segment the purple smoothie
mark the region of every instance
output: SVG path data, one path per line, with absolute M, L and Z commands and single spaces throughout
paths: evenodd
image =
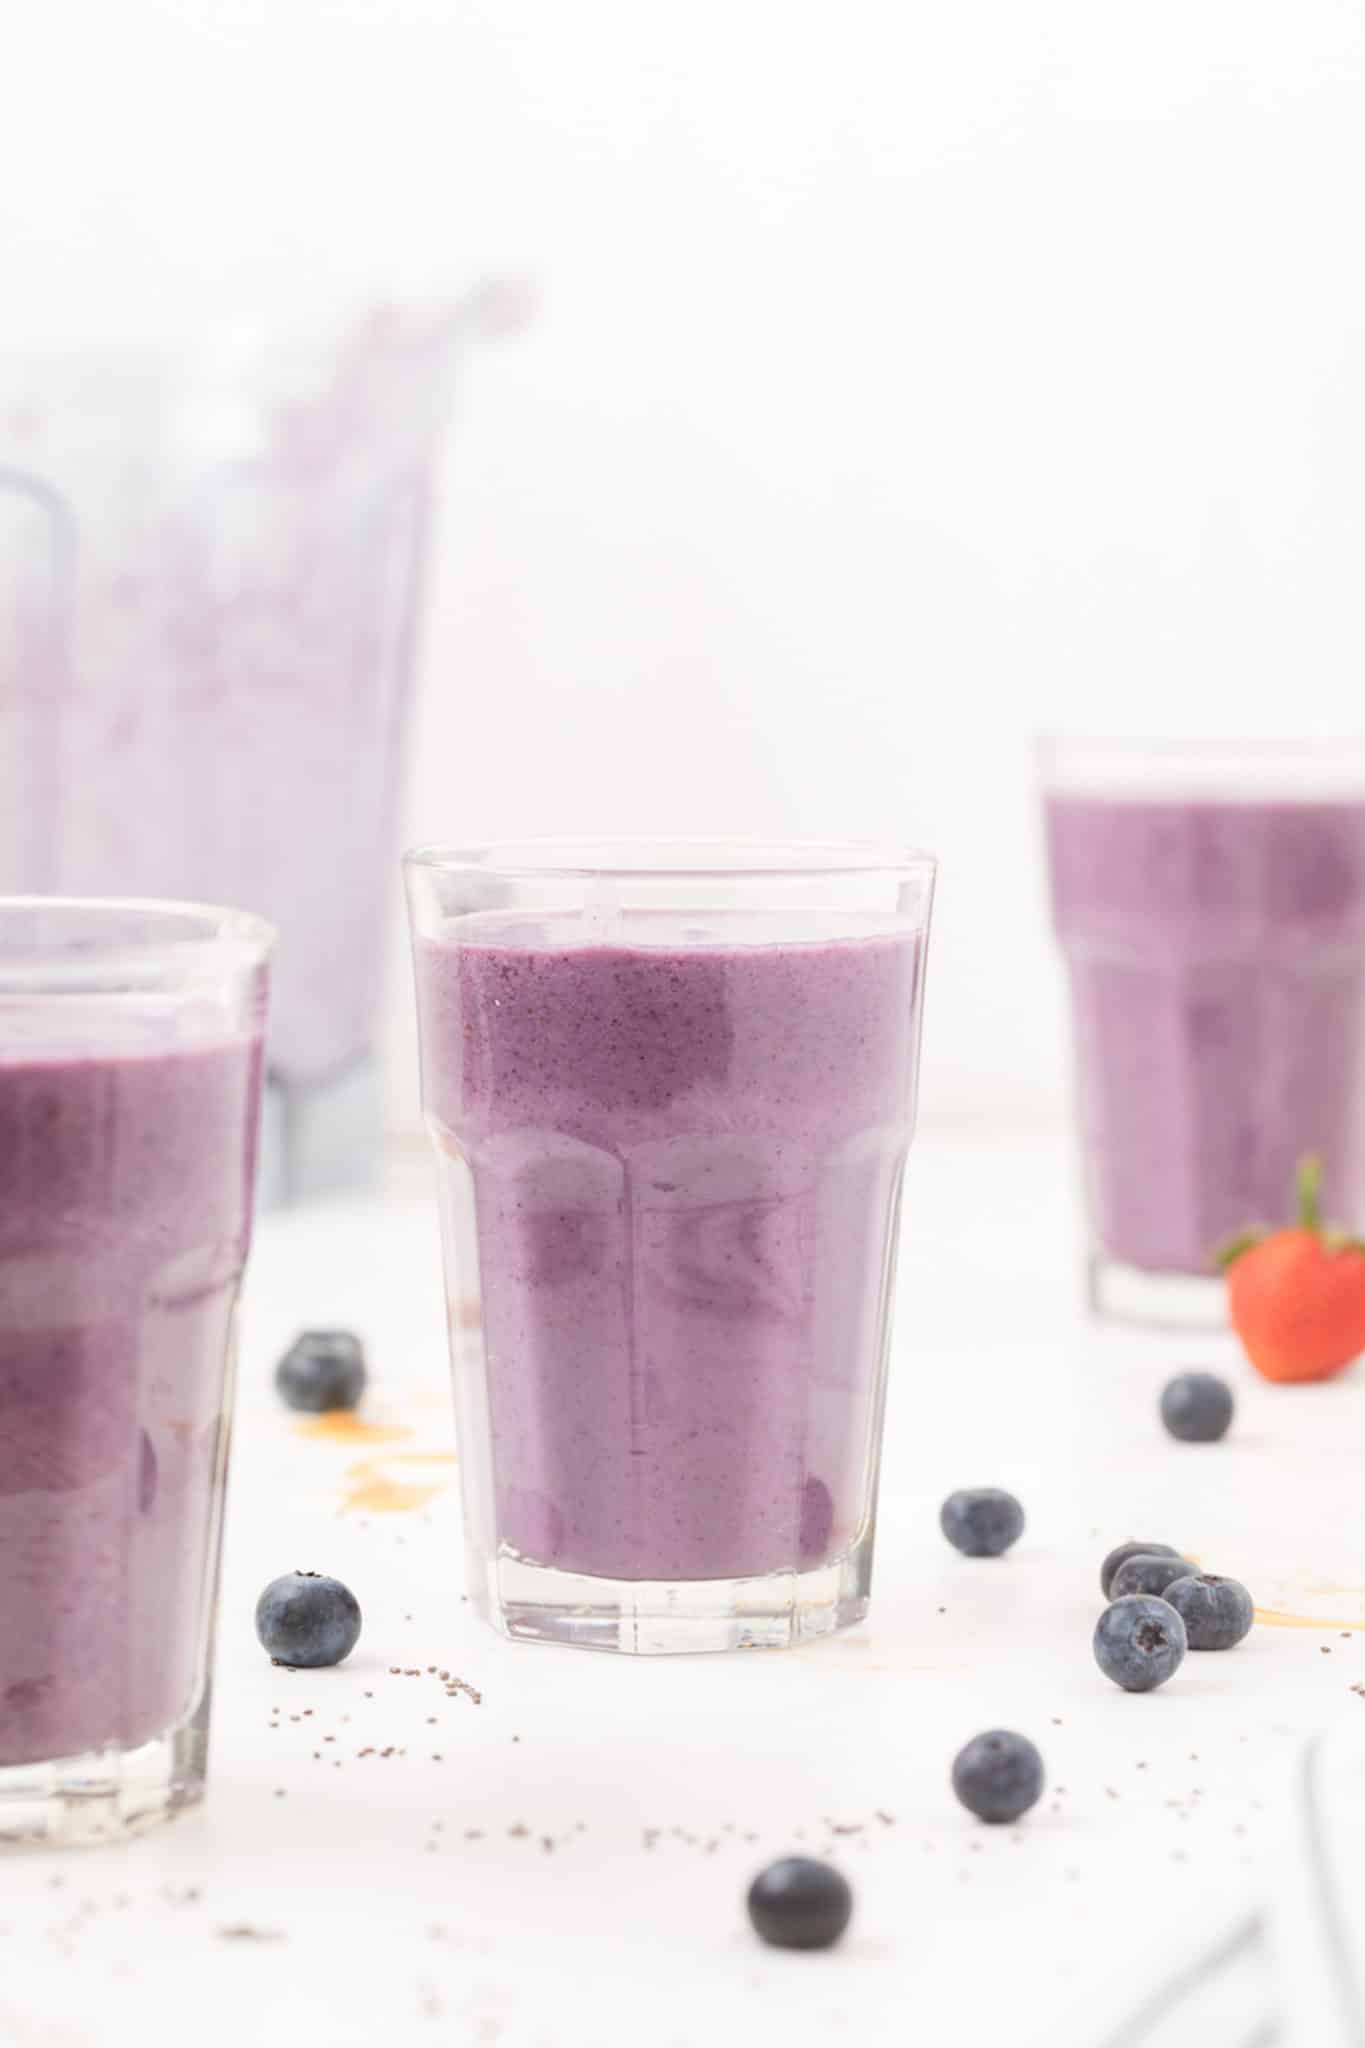
M 224 1360 L 249 1230 L 260 1047 L 255 1038 L 170 1045 L 129 1025 L 117 1050 L 84 1050 L 63 1041 L 64 1017 L 12 1019 L 0 1008 L 0 1716 L 0 1766 L 23 1765 L 144 1742 L 183 1719 L 200 1689 L 225 1441 Z
M 1070 969 L 1082 1134 L 1098 1248 L 1115 1260 L 1150 1271 L 1208 1274 L 1218 1243 L 1250 1223 L 1290 1220 L 1296 1161 L 1315 1150 L 1325 1159 L 1327 1212 L 1347 1225 L 1365 1220 L 1365 801 L 1186 800 L 1067 794 L 1047 798 L 1047 827 L 1055 924 Z
M 480 1300 L 496 1544 L 532 1562 L 619 1580 L 703 1580 L 811 1569 L 848 1551 L 871 1514 L 888 1268 L 910 1123 L 922 970 L 920 934 L 767 942 L 643 914 L 623 918 L 621 942 L 581 943 L 581 927 L 464 918 L 459 942 L 421 940 L 417 959 L 426 1105 L 441 1155 L 447 1218 L 472 1213 L 474 1230 L 451 1282 Z

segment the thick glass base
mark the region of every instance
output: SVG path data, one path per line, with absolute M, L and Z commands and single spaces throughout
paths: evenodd
M 1227 1327 L 1226 1285 L 1221 1277 L 1149 1271 L 1123 1264 L 1098 1253 L 1091 1253 L 1088 1270 L 1089 1305 L 1096 1314 L 1112 1320 L 1144 1327 L 1177 1331 L 1211 1331 Z
M 0 1847 L 89 1847 L 121 1840 L 171 1818 L 203 1797 L 207 1743 L 207 1711 L 202 1708 L 193 1720 L 132 1750 L 110 1749 L 38 1763 L 0 1767 Z
M 471 1596 L 482 1616 L 507 1637 L 638 1655 L 705 1653 L 742 1649 L 785 1649 L 860 1622 L 868 1606 L 872 1542 L 870 1530 L 845 1555 L 821 1567 L 742 1578 L 683 1581 L 629 1581 L 576 1574 L 528 1562 L 506 1550 L 488 1562 L 481 1579 L 476 1561 L 470 1576 Z

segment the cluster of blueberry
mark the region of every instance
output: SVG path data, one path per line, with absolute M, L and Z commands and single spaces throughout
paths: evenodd
M 1101 1671 L 1128 1692 L 1156 1690 L 1180 1668 L 1187 1650 L 1222 1651 L 1235 1647 L 1250 1633 L 1255 1609 L 1248 1590 L 1235 1579 L 1200 1572 L 1186 1556 L 1166 1544 L 1129 1542 L 1112 1551 L 1102 1567 L 1101 1584 L 1108 1604 L 1095 1627 L 1094 1654 Z

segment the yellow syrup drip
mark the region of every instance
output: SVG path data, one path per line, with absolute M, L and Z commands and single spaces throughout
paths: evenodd
M 1255 1609 L 1256 1624 L 1271 1627 L 1311 1630 L 1323 1632 L 1365 1631 L 1365 1621 L 1358 1618 L 1346 1619 L 1300 1615 L 1273 1609 L 1259 1607 Z
M 402 1441 L 414 1435 L 413 1429 L 400 1425 L 371 1423 L 358 1418 L 347 1410 L 332 1410 L 296 1425 L 298 1435 L 354 1446 Z
M 449 1488 L 450 1479 L 412 1482 L 392 1475 L 389 1469 L 395 1465 L 452 1466 L 457 1462 L 454 1453 L 407 1452 L 390 1454 L 358 1461 L 349 1467 L 346 1474 L 347 1488 L 342 1503 L 342 1511 L 382 1514 L 412 1512 L 420 1509 Z

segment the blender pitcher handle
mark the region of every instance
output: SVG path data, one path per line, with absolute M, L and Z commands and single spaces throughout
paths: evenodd
M 36 513 L 42 566 L 34 576 L 26 559 L 33 550 L 24 535 L 18 539 L 13 576 L 6 576 L 3 507 L 0 503 L 0 716 L 16 730 L 17 740 L 4 748 L 16 780 L 7 805 L 14 831 L 5 860 L 16 872 L 0 878 L 0 885 L 38 892 L 52 891 L 59 883 L 59 816 L 63 717 L 67 709 L 71 682 L 71 631 L 78 545 L 76 521 L 62 493 L 31 472 L 0 462 L 0 498 L 17 497 Z

